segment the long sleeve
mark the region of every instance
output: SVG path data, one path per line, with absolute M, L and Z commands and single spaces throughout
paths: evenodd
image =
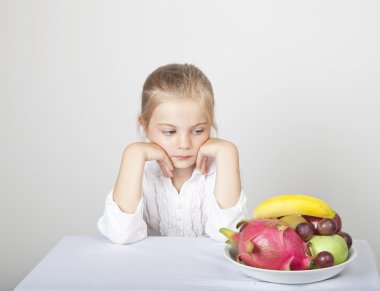
M 225 227 L 231 229 L 236 230 L 236 226 L 239 221 L 247 217 L 248 213 L 247 214 L 246 203 L 247 199 L 245 194 L 242 189 L 239 200 L 235 206 L 230 208 L 225 209 L 221 209 L 216 200 L 215 196 L 213 194 L 211 197 L 208 208 L 208 221 L 206 222 L 205 231 L 207 235 L 216 240 L 222 242 L 226 241 L 226 237 L 219 232 L 219 228 Z
M 118 206 L 113 200 L 113 190 L 106 197 L 105 207 L 103 215 L 99 218 L 98 223 L 98 227 L 99 231 L 111 241 L 115 243 L 122 244 L 127 244 L 136 242 L 143 239 L 147 236 L 147 227 L 146 223 L 143 219 L 143 213 L 142 200 L 140 200 L 139 204 L 134 214 L 129 214 L 122 212 Z
M 98 221 L 98 227 L 101 233 L 114 243 L 127 244 L 139 241 L 148 235 L 177 236 L 197 236 L 206 235 L 218 241 L 225 242 L 225 237 L 218 231 L 222 227 L 235 228 L 237 223 L 242 219 L 247 217 L 246 206 L 246 197 L 242 189 L 239 200 L 235 206 L 227 209 L 221 209 L 218 204 L 214 195 L 215 177 L 215 167 L 211 164 L 208 174 L 202 175 L 199 170 L 195 169 L 191 177 L 182 187 L 179 194 L 169 179 L 163 176 L 157 161 L 146 162 L 142 186 L 143 194 L 135 213 L 131 214 L 123 213 L 113 199 L 113 190 L 107 196 L 103 215 Z

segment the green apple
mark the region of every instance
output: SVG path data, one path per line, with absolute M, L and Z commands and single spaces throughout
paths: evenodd
M 311 251 L 314 258 L 322 251 L 328 251 L 333 255 L 334 259 L 334 265 L 340 264 L 347 260 L 348 256 L 348 249 L 346 241 L 340 236 L 335 234 L 330 236 L 315 235 L 309 240 L 310 246 Z

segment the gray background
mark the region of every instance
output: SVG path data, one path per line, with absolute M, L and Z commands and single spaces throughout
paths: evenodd
M 234 141 L 240 147 L 241 165 L 250 212 L 260 201 L 274 194 L 303 193 L 323 198 L 342 215 L 345 230 L 357 239 L 366 239 L 380 257 L 380 240 L 378 230 L 380 143 L 379 125 L 380 69 L 380 1 L 148 1 L 8 1 L 0 0 L 0 191 L 1 195 L 0 212 L 0 290 L 12 289 L 64 235 L 97 235 L 96 223 L 103 210 L 104 198 L 115 182 L 122 151 L 127 144 L 136 140 L 136 121 L 142 84 L 147 75 L 158 66 L 173 62 L 187 62 L 196 64 L 209 76 L 215 89 L 217 118 L 220 137 Z

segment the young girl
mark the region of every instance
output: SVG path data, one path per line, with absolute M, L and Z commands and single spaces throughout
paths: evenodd
M 238 222 L 246 216 L 246 197 L 241 186 L 238 151 L 235 145 L 225 140 L 211 137 L 211 130 L 215 129 L 214 114 L 214 98 L 211 84 L 205 75 L 195 66 L 186 64 L 170 64 L 157 69 L 149 75 L 143 87 L 141 114 L 139 118 L 139 124 L 142 128 L 148 141 L 131 143 L 124 151 L 118 176 L 114 188 L 106 198 L 104 214 L 98 221 L 98 227 L 101 233 L 115 243 L 126 244 L 135 242 L 144 238 L 148 235 L 179 236 L 202 236 L 207 235 L 219 241 L 225 241 L 225 237 L 218 232 L 221 227 L 234 228 Z

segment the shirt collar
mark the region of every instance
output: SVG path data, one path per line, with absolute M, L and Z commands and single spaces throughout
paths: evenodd
M 146 163 L 146 167 L 150 169 L 154 174 L 157 174 L 163 176 L 163 174 L 159 165 L 157 161 L 147 161 Z M 208 172 L 204 175 L 207 176 L 215 173 L 216 169 L 215 159 L 209 159 L 208 170 Z M 192 176 L 198 176 L 202 175 L 200 170 L 196 168 L 193 171 Z

